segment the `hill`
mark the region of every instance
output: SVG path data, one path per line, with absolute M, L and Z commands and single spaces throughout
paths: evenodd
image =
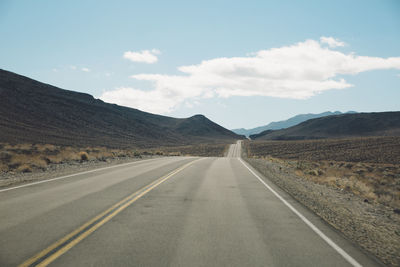
M 308 114 L 300 114 L 286 120 L 276 122 L 272 122 L 267 125 L 254 128 L 250 129 L 246 129 L 242 128 L 238 129 L 233 129 L 232 131 L 238 134 L 248 136 L 260 133 L 267 130 L 275 130 L 287 128 L 293 126 L 310 119 L 328 116 L 335 115 L 353 113 L 357 113 L 353 111 L 349 111 L 345 113 L 338 111 L 332 112 L 328 111 L 323 113 L 315 114 L 310 113 Z
M 382 112 L 378 113 L 365 113 L 347 114 L 335 115 L 308 120 L 297 125 L 286 129 L 272 131 L 268 130 L 256 135 L 251 135 L 250 138 L 257 140 L 296 140 L 313 139 L 336 138 L 355 137 L 378 136 L 400 136 L 400 112 Z
M 139 110 L 106 103 L 88 94 L 65 90 L 4 70 L 0 70 L 0 141 L 14 144 L 23 142 L 30 143 L 45 143 L 57 145 L 123 147 L 147 147 L 184 145 L 198 143 L 215 143 L 228 142 L 243 138 L 213 122 L 202 115 L 196 115 L 190 118 L 180 119 L 148 113 Z

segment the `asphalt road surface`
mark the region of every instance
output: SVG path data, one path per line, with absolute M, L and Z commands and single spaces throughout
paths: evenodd
M 353 245 L 320 219 L 255 171 L 240 159 L 240 144 L 233 144 L 225 158 L 172 157 L 146 160 L 85 173 L 7 190 L 0 190 L 0 266 L 216 266 L 379 266 L 375 260 Z

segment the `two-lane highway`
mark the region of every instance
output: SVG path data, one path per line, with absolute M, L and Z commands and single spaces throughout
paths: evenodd
M 0 266 L 45 266 L 49 264 L 55 266 L 361 266 L 378 266 L 376 262 L 342 237 L 314 215 L 268 181 L 240 159 L 240 142 L 231 146 L 225 158 L 199 158 L 179 157 L 155 159 L 133 163 L 0 192 Z

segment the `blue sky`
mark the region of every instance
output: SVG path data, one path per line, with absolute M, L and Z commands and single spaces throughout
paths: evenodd
M 1 0 L 0 5 L 0 68 L 8 70 L 66 89 L 88 93 L 108 101 L 174 117 L 186 117 L 200 113 L 228 128 L 255 127 L 303 113 L 356 110 L 362 112 L 400 110 L 400 1 L 376 0 L 372 1 L 144 1 L 13 1 Z

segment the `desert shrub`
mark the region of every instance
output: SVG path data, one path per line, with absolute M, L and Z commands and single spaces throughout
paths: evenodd
M 79 157 L 81 161 L 88 161 L 89 157 L 87 153 L 87 152 L 82 151 L 80 152 L 79 153 Z
M 30 165 L 28 164 L 23 164 L 16 169 L 18 170 L 16 171 L 25 173 L 29 172 L 32 172 L 32 169 Z
M 50 156 L 46 157 L 46 161 L 48 161 L 50 163 L 54 163 L 56 164 L 61 163 L 63 162 L 63 158 L 59 155 L 54 155 L 56 156 Z
M 21 163 L 19 162 L 11 162 L 13 163 L 9 163 L 8 166 L 8 167 L 10 170 L 15 169 L 17 169 L 20 165 L 21 167 Z
M 168 153 L 168 156 L 181 156 L 181 152 L 177 151 L 178 152 L 172 152 Z
M 298 161 L 297 162 L 296 168 L 299 170 L 303 170 L 304 169 L 304 165 L 303 161 L 300 160 Z
M 6 172 L 10 169 L 9 168 L 7 164 L 2 164 L 0 161 L 0 172 Z
M 309 175 L 318 176 L 322 174 L 322 171 L 314 169 L 315 170 L 310 170 L 308 173 Z
M 48 163 L 47 161 L 41 158 L 36 158 L 38 157 L 34 158 L 30 161 L 31 166 L 34 167 L 44 170 L 47 167 Z
M 42 160 L 46 162 L 46 164 L 50 164 L 51 163 L 51 159 L 48 157 L 45 156 L 41 158 Z
M 0 162 L 2 162 L 6 163 L 10 162 L 12 156 L 11 153 L 5 151 L 1 151 L 0 154 Z

